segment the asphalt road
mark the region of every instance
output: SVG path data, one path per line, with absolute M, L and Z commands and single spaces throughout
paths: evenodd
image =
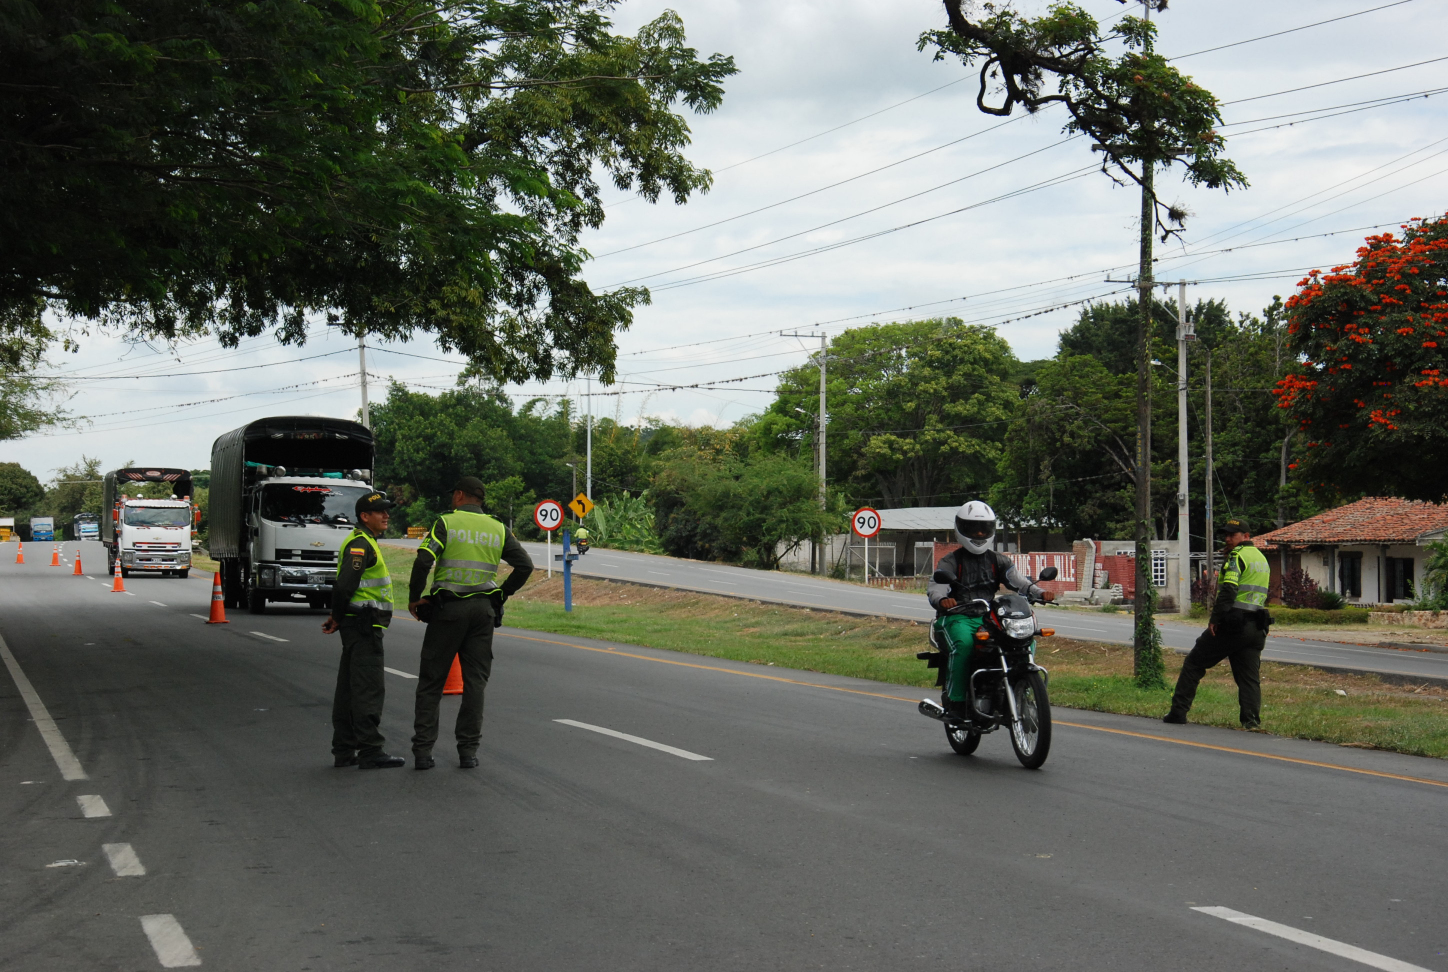
M 9 969 L 151 969 L 188 960 L 224 970 L 899 970 L 1448 970 L 1442 862 L 1448 854 L 1448 763 L 1255 735 L 1062 710 L 1051 760 L 1037 773 L 1019 768 L 1001 734 L 985 738 L 976 757 L 953 756 L 938 725 L 915 714 L 912 692 L 893 686 L 509 629 L 499 633 L 480 770 L 460 771 L 446 745 L 433 772 L 332 770 L 327 743 L 338 639 L 320 634 L 321 614 L 290 607 L 204 626 L 209 587 L 203 581 L 132 577 L 126 595 L 37 562 L 0 565 L 0 634 L 29 691 L 0 675 L 0 966 Z M 405 753 L 421 625 L 399 619 L 388 634 L 389 693 L 382 726 L 394 751 Z M 73 756 L 84 779 L 64 779 L 51 750 Z M 675 749 L 667 751 L 596 731 L 600 728 Z

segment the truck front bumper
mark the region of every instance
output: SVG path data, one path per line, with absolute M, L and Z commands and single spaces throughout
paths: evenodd
M 145 551 L 123 550 L 121 556 L 121 566 L 128 570 L 141 571 L 169 571 L 190 569 L 191 563 L 191 551 Z

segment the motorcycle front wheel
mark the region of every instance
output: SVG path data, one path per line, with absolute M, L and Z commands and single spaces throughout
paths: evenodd
M 1045 683 L 1039 672 L 1031 671 L 1012 685 L 1019 721 L 1011 725 L 1011 742 L 1019 761 L 1028 769 L 1038 769 L 1045 761 L 1049 752 L 1051 740 L 1051 720 L 1049 703 Z
M 947 739 L 954 752 L 963 756 L 968 756 L 975 752 L 980 742 L 982 733 L 964 728 L 954 728 L 947 725 L 946 730 Z

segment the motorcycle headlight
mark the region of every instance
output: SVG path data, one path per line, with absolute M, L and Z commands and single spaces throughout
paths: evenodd
M 1002 619 L 1002 624 L 1006 634 L 1010 637 L 1017 640 L 1028 640 L 1034 636 L 1036 629 L 1035 617 L 1011 618 Z

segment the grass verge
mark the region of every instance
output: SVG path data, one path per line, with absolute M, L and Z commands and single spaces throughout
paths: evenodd
M 934 689 L 934 673 L 913 655 L 927 648 L 925 624 L 869 618 L 575 577 L 573 613 L 562 611 L 560 578 L 549 581 L 535 580 L 508 603 L 507 626 L 613 641 L 765 665 L 870 679 L 921 689 L 922 696 Z M 1336 674 L 1322 669 L 1270 663 L 1262 664 L 1264 729 L 1272 734 L 1448 759 L 1448 688 L 1432 683 L 1414 687 L 1388 684 L 1374 676 Z M 1056 637 L 1038 643 L 1038 661 L 1050 670 L 1051 699 L 1059 706 L 1159 718 L 1169 707 L 1170 689 L 1141 690 L 1131 680 L 1131 647 Z M 1235 685 L 1225 662 L 1209 673 L 1200 688 L 1190 721 L 1231 728 L 1239 728 Z M 1165 662 L 1168 683 L 1174 682 L 1184 656 L 1169 651 Z

